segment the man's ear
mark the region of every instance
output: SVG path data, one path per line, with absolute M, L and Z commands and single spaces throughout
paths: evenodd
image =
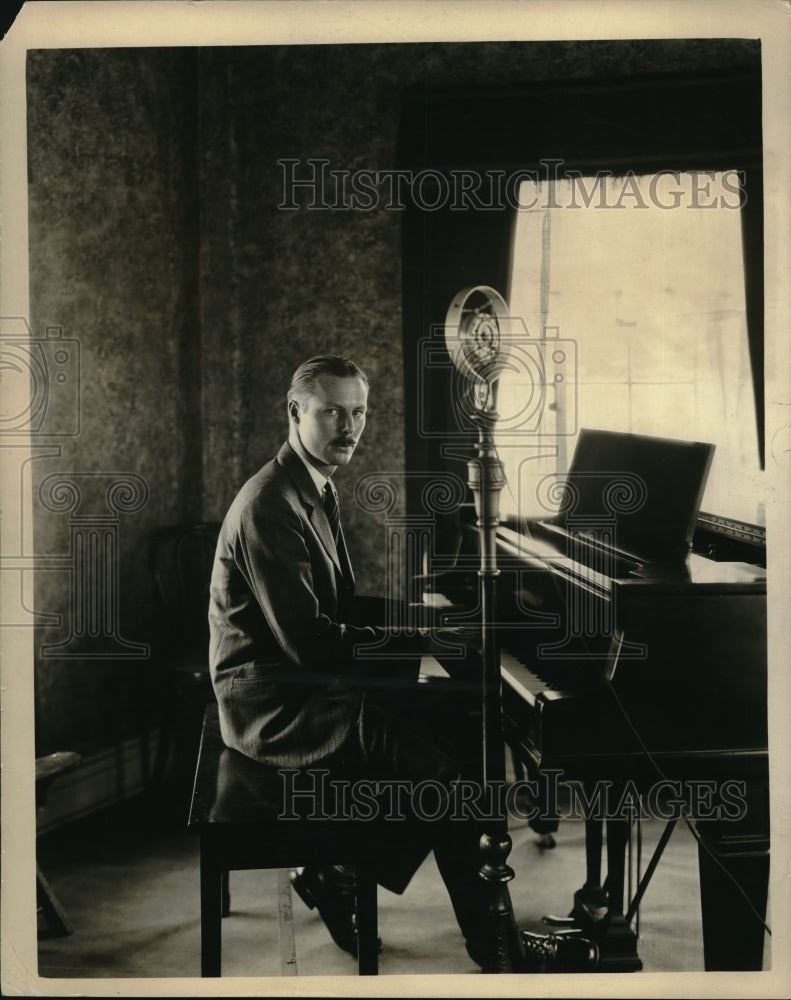
M 288 414 L 289 418 L 299 423 L 299 403 L 295 400 L 288 400 Z

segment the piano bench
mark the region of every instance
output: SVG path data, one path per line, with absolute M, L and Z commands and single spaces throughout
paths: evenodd
M 220 733 L 217 704 L 212 702 L 205 711 L 188 824 L 200 839 L 201 977 L 221 977 L 222 953 L 222 918 L 229 914 L 228 871 L 278 869 L 278 905 L 282 975 L 297 975 L 291 908 L 291 890 L 287 869 L 300 866 L 345 864 L 357 868 L 358 974 L 378 975 L 377 884 L 369 854 L 375 841 L 369 823 L 343 819 L 282 818 L 283 781 L 277 770 L 256 762 L 225 746 Z

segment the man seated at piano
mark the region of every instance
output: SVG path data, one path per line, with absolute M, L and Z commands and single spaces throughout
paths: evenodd
M 360 620 L 353 575 L 340 517 L 333 475 L 350 464 L 366 423 L 369 389 L 368 377 L 355 362 L 339 356 L 315 356 L 296 369 L 286 395 L 288 437 L 278 453 L 241 487 L 222 524 L 210 587 L 210 662 L 223 739 L 228 746 L 252 759 L 274 767 L 328 770 L 332 778 L 368 778 L 441 783 L 449 795 L 466 767 L 458 743 L 439 732 L 442 715 L 434 713 L 416 683 L 423 643 L 388 634 L 379 620 Z M 406 837 L 400 824 L 397 837 L 379 852 L 377 880 L 384 888 L 403 894 L 417 868 L 432 849 L 469 956 L 486 972 L 496 969 L 496 944 L 489 929 L 485 883 L 481 877 L 480 826 L 475 820 L 429 822 L 415 818 Z M 291 871 L 292 886 L 307 905 L 317 907 L 336 945 L 355 955 L 354 871 L 339 866 Z M 399 686 L 376 685 L 383 661 L 365 661 L 365 645 L 388 639 L 407 667 Z M 530 935 L 527 942 L 542 952 L 542 935 Z M 566 950 L 575 957 L 580 947 L 570 942 Z M 562 967 L 564 947 L 553 956 Z M 414 682 L 404 692 L 404 676 Z

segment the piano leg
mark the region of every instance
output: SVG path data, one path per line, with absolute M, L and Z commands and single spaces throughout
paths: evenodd
M 609 818 L 607 822 L 607 876 L 605 882 L 608 900 L 608 911 L 611 916 L 622 916 L 624 911 L 624 871 L 626 851 L 629 834 L 629 823 L 625 820 Z
M 586 823 L 586 879 L 585 888 L 603 893 L 601 886 L 601 855 L 603 843 L 603 824 L 601 820 L 587 818 Z
M 601 860 L 603 841 L 603 821 L 598 818 L 587 818 L 585 824 L 586 879 L 582 888 L 574 894 L 574 906 L 571 916 L 576 921 L 583 921 L 592 925 L 596 924 L 606 916 L 608 909 L 607 894 L 601 883 Z
M 627 847 L 631 823 L 627 820 L 609 818 L 607 822 L 607 877 L 603 888 L 601 884 L 601 864 L 604 824 L 602 819 L 586 818 L 586 880 L 584 886 L 575 893 L 571 917 L 575 926 L 598 944 L 600 956 L 598 972 L 620 972 L 641 971 L 642 963 L 636 951 L 636 936 L 624 917 L 624 873 Z M 547 922 L 554 922 L 550 917 Z
M 768 790 L 760 785 L 751 787 L 748 797 L 749 807 L 745 816 L 740 821 L 698 821 L 697 826 L 703 844 L 698 847 L 704 957 L 705 971 L 758 971 L 762 969 L 765 938 L 765 929 L 762 922 L 766 917 L 770 854 L 768 802 Z
M 604 886 L 608 905 L 607 914 L 601 922 L 600 936 L 596 938 L 600 951 L 600 962 L 599 967 L 601 971 L 623 972 L 638 971 L 642 970 L 642 962 L 637 953 L 637 941 L 635 933 L 627 922 L 624 915 L 624 890 L 626 853 L 631 827 L 631 820 L 608 818 L 607 823 L 607 875 Z

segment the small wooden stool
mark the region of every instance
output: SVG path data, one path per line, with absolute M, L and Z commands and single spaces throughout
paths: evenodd
M 35 784 L 36 808 L 43 808 L 51 784 L 60 776 L 80 766 L 82 759 L 80 755 L 74 752 L 62 752 L 53 753 L 36 759 Z M 72 927 L 64 911 L 37 862 L 36 867 L 37 908 L 43 913 L 53 934 L 60 936 L 72 934 Z
M 201 976 L 221 977 L 222 917 L 228 913 L 227 872 L 235 870 L 279 869 L 278 894 L 282 974 L 297 974 L 291 910 L 291 892 L 287 869 L 296 866 L 345 864 L 357 868 L 358 974 L 378 975 L 377 884 L 370 855 L 376 839 L 370 824 L 344 819 L 279 818 L 282 811 L 283 781 L 277 770 L 258 763 L 225 746 L 220 733 L 217 704 L 206 707 L 188 824 L 200 837 L 201 949 Z

